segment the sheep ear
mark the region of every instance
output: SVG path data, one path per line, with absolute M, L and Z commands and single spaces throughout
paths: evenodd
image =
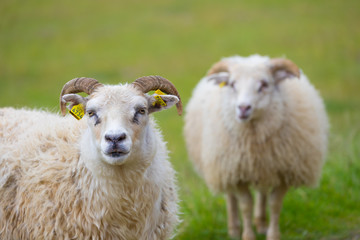
M 270 70 L 274 78 L 276 83 L 278 83 L 285 79 L 290 78 L 296 77 L 299 78 L 300 76 L 300 71 L 296 64 L 295 64 L 291 61 L 287 59 L 279 58 L 274 58 L 276 59 L 271 59 L 270 66 Z
M 148 108 L 149 114 L 155 112 L 170 108 L 171 107 L 177 103 L 179 102 L 179 98 L 177 96 L 173 95 L 159 95 L 155 94 L 151 96 L 147 96 L 148 100 Z
M 215 73 L 209 76 L 208 77 L 208 81 L 214 81 L 216 85 L 217 84 L 221 86 L 228 85 L 230 76 L 231 75 L 227 72 L 218 72 L 220 73 Z
M 222 61 L 215 63 L 210 69 L 207 74 L 208 80 L 209 81 L 214 81 L 216 85 L 217 84 L 221 86 L 227 85 L 229 81 L 230 75 L 228 65 L 225 61 Z
M 86 97 L 83 97 L 77 94 L 66 94 L 62 96 L 61 101 L 65 103 L 70 103 L 67 107 L 69 110 L 73 108 L 72 107 L 76 105 L 81 104 L 85 107 L 88 100 Z

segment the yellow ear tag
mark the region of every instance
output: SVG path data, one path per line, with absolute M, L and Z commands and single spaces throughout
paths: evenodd
M 69 112 L 70 112 L 70 114 L 74 116 L 77 120 L 80 120 L 84 115 L 84 108 L 83 104 L 77 104 L 79 105 L 74 105 Z
M 161 97 L 160 95 L 165 95 L 165 93 L 164 93 L 160 90 L 159 89 L 157 90 L 153 93 L 158 94 L 154 96 L 155 100 L 152 104 L 154 106 L 158 105 L 163 106 L 167 106 L 167 105 Z
M 165 95 L 165 93 L 164 93 L 159 89 L 154 92 L 154 93 L 158 95 Z
M 226 82 L 221 82 L 219 85 L 220 88 L 224 87 L 226 84 Z

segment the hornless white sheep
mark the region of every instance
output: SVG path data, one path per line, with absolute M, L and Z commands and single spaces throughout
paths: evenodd
M 169 161 L 166 145 L 150 113 L 171 107 L 176 103 L 180 115 L 182 109 L 179 94 L 171 82 L 159 76 L 141 77 L 131 84 L 117 85 L 105 85 L 98 83 L 95 79 L 81 78 L 71 80 L 64 87 L 60 97 L 62 114 L 66 114 L 66 102 L 70 103 L 70 107 L 81 103 L 85 108 L 85 119 L 79 121 L 69 115 L 64 117 L 44 111 L 7 108 L 0 109 L 0 239 L 167 239 L 172 237 L 174 228 L 178 221 L 177 212 L 177 194 L 174 177 L 174 171 Z M 145 93 L 158 89 L 170 95 L 161 95 L 162 103 Z M 85 92 L 90 96 L 84 97 L 74 93 Z
M 284 195 L 291 186 L 313 186 L 317 184 L 321 171 L 326 152 L 327 142 L 328 121 L 322 100 L 317 92 L 294 63 L 286 59 L 273 59 L 257 55 L 248 57 L 242 57 L 236 56 L 223 59 L 214 65 L 196 87 L 186 109 L 185 126 L 185 136 L 189 155 L 199 173 L 205 180 L 209 188 L 216 192 L 227 193 L 228 228 L 230 236 L 236 237 L 240 236 L 237 201 L 239 200 L 243 222 L 243 239 L 254 240 L 255 236 L 251 226 L 253 203 L 253 199 L 249 187 L 253 186 L 258 190 L 255 208 L 255 222 L 258 232 L 267 233 L 267 240 L 280 239 L 280 233 L 278 221 Z M 268 192 L 270 209 L 270 222 L 267 231 L 266 214 L 266 205 Z

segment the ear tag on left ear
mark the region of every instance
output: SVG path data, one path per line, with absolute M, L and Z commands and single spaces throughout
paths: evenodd
M 225 80 L 223 83 L 222 81 L 219 85 L 220 88 L 224 87 L 226 84 Z
M 154 92 L 154 93 L 158 95 L 165 95 L 165 93 L 164 93 L 159 89 Z
M 84 108 L 83 104 L 77 104 L 79 105 L 74 105 L 69 112 L 70 112 L 70 114 L 74 116 L 77 120 L 81 120 L 79 119 L 83 118 L 84 114 Z
M 163 106 L 167 106 L 167 105 L 161 97 L 161 95 L 165 95 L 162 91 L 158 89 L 159 90 L 157 90 L 153 93 L 158 94 L 154 96 L 155 100 L 152 104 L 154 106 L 158 105 Z

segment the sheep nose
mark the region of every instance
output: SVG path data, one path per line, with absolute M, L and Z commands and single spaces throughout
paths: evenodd
M 251 105 L 240 105 L 239 108 L 241 113 L 244 114 L 248 111 L 251 110 L 252 106 L 251 108 Z
M 126 133 L 121 133 L 119 134 L 106 134 L 105 136 L 105 140 L 110 142 L 115 143 L 120 142 L 126 139 Z

